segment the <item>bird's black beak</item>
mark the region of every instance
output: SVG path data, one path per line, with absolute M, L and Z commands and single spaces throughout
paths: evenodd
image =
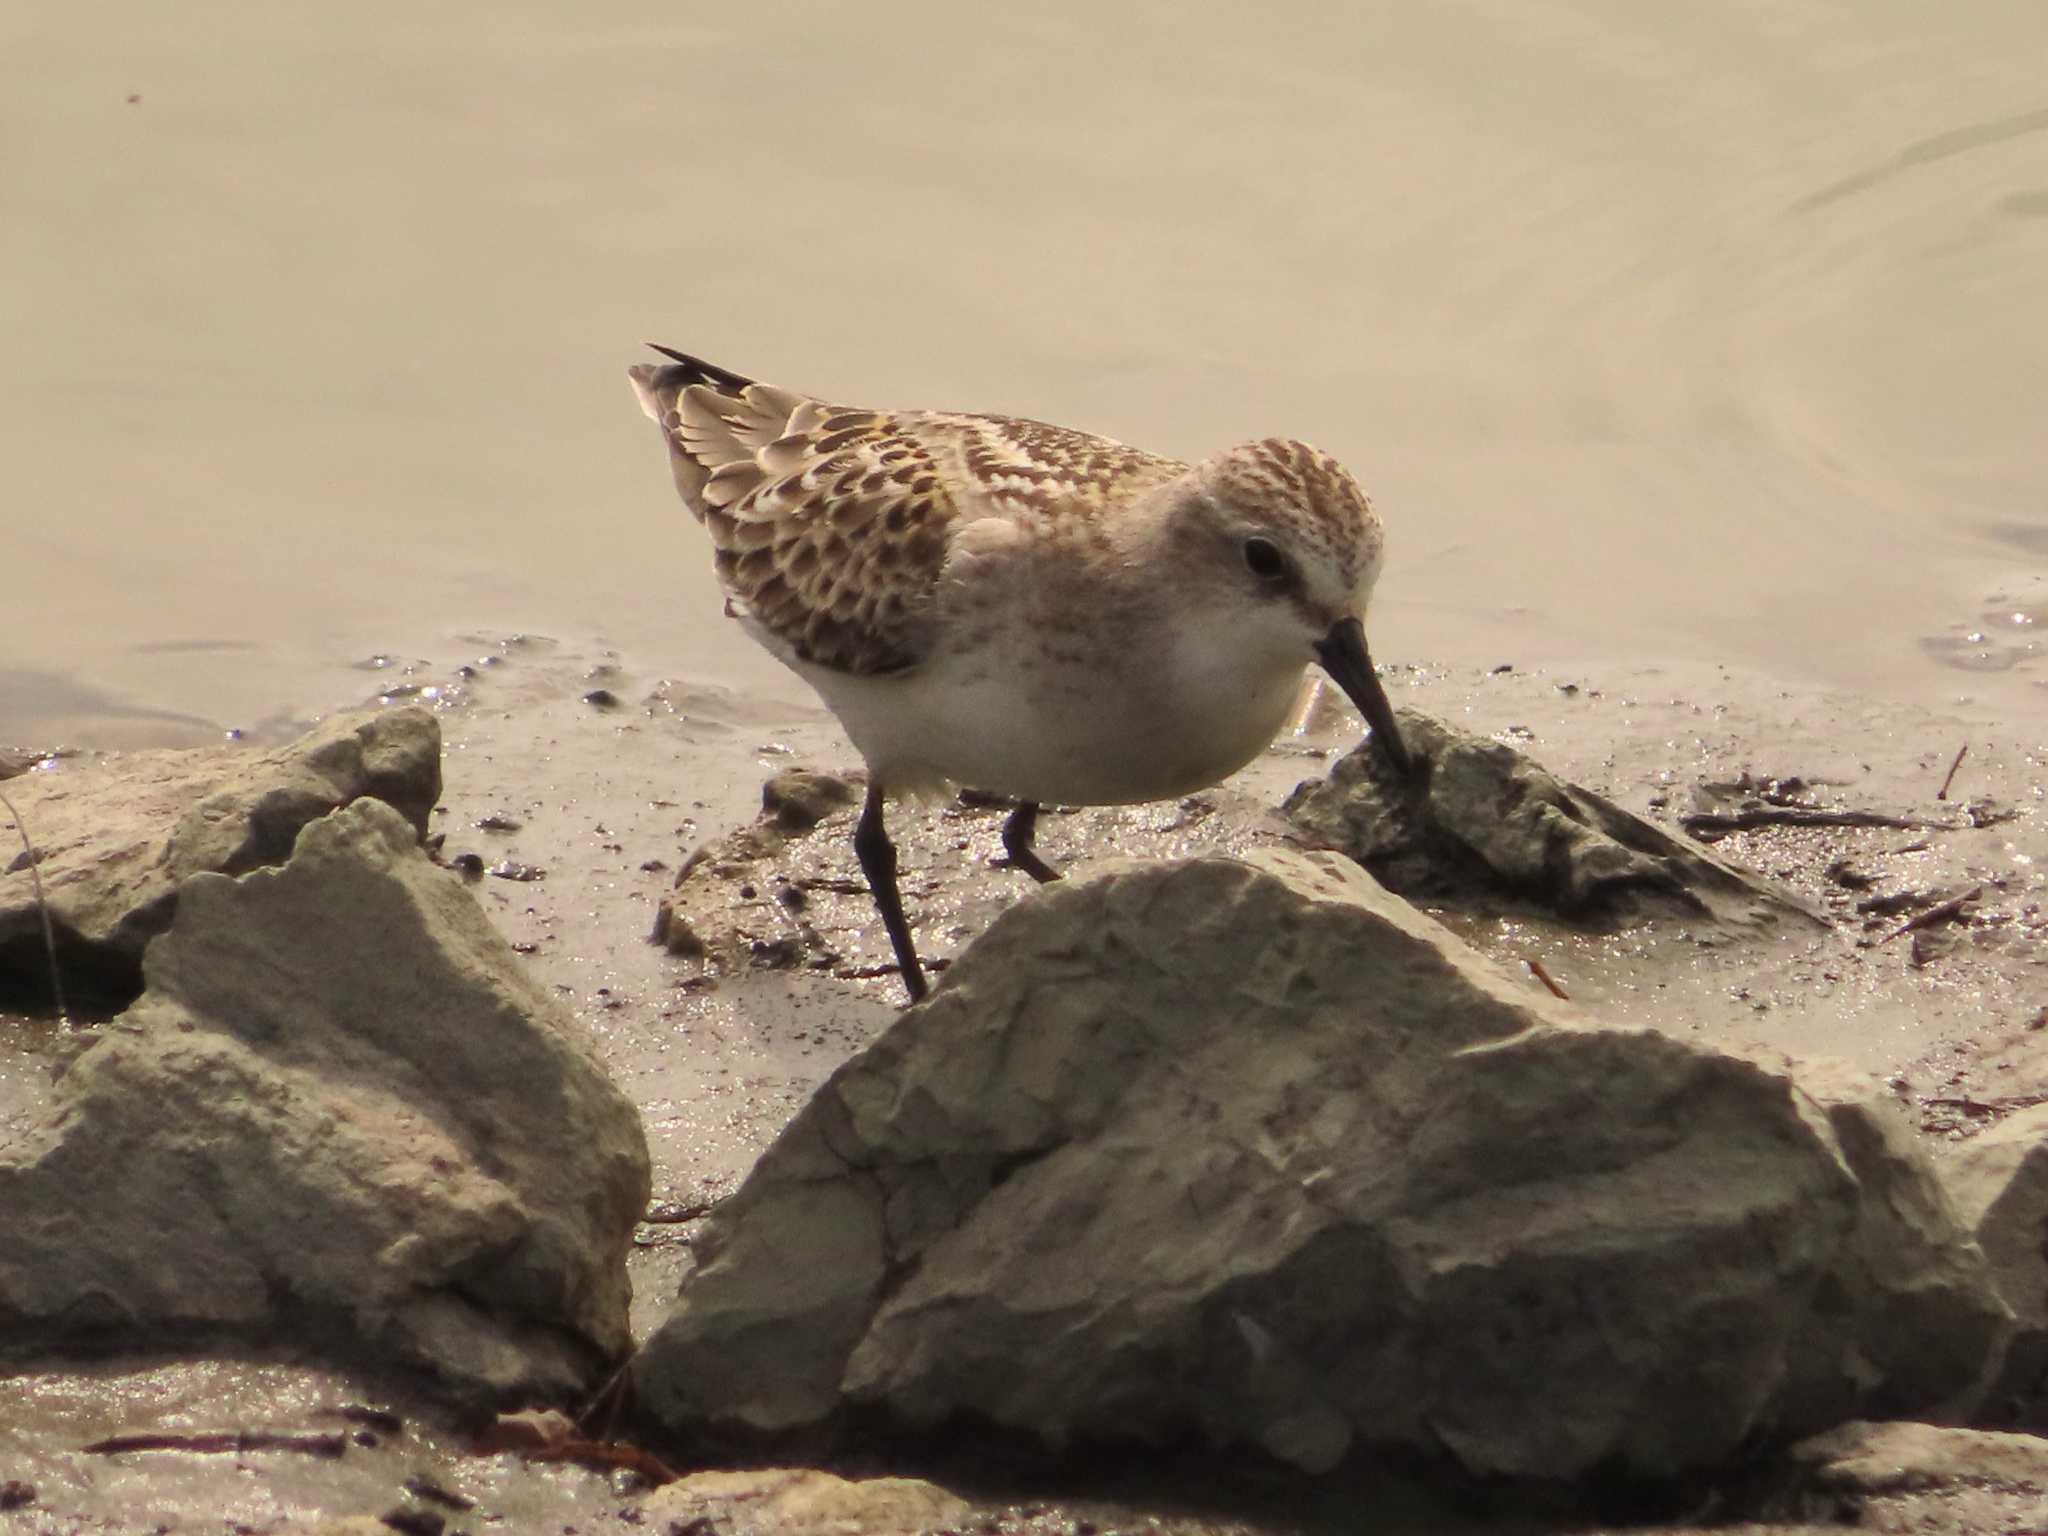
M 1314 648 L 1323 667 L 1359 709 L 1371 727 L 1373 738 L 1399 773 L 1405 777 L 1412 775 L 1413 762 L 1398 732 L 1393 711 L 1374 670 L 1365 641 L 1362 620 L 1348 616 L 1336 622 Z

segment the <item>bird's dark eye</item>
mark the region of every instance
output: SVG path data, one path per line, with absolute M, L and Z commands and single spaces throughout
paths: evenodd
M 1243 557 L 1248 570 L 1255 576 L 1263 580 L 1276 580 L 1286 577 L 1289 568 L 1285 556 L 1275 543 L 1263 537 L 1254 536 L 1247 539 L 1243 546 Z

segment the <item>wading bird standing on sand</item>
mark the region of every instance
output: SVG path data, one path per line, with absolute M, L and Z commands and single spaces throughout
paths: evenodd
M 821 694 L 866 761 L 869 785 L 853 842 L 913 1003 L 927 991 L 898 888 L 896 853 L 884 826 L 885 797 L 965 786 L 1015 800 L 1002 840 L 1012 862 L 1042 882 L 1059 878 L 1032 847 L 1039 804 L 1120 804 L 1175 798 L 1223 780 L 1265 749 L 1283 724 L 1309 663 L 1318 661 L 1365 715 L 1378 745 L 1404 774 L 1410 764 L 1367 650 L 1362 623 L 1383 555 L 1383 524 L 1352 477 L 1323 452 L 1276 437 L 1239 444 L 1193 466 L 1070 429 L 1004 416 L 849 408 L 753 381 L 679 352 L 655 348 L 674 361 L 629 369 L 643 407 L 661 429 L 682 500 L 708 530 L 728 604 L 752 636 Z

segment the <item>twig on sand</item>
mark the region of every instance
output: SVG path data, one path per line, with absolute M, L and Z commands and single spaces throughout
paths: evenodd
M 69 1022 L 69 1014 L 63 990 L 52 921 L 38 866 L 40 857 L 32 842 L 24 818 L 6 795 L 0 793 L 0 806 L 4 806 L 13 820 L 22 842 L 43 932 L 54 1000 L 59 1022 Z
M 1930 821 L 1855 809 L 1841 810 L 1766 806 L 1730 813 L 1697 813 L 1680 817 L 1680 825 L 1692 836 L 1708 842 L 1730 833 L 1770 826 L 1809 827 L 1867 827 L 1909 830 L 1958 830 L 1962 823 Z
M 837 968 L 832 973 L 835 978 L 853 980 L 874 979 L 902 974 L 900 966 L 894 963 L 879 963 L 870 965 Z M 948 969 L 951 963 L 950 956 L 924 958 L 923 963 L 927 971 L 938 972 Z
M 575 1439 L 558 1444 L 521 1451 L 521 1459 L 531 1463 L 565 1462 L 600 1472 L 623 1469 L 635 1473 L 647 1484 L 658 1487 L 678 1480 L 679 1474 L 653 1453 L 630 1443 Z
M 1986 1119 L 2037 1106 L 2048 1101 L 2048 1093 L 2029 1093 L 1998 1096 L 1980 1099 L 1967 1095 L 1925 1097 L 1918 1101 L 1924 1113 L 1919 1123 L 1921 1130 L 1932 1132 L 1952 1132 L 1958 1128 L 1958 1120 L 1939 1112 L 1948 1111 L 1973 1119 Z
M 679 1474 L 653 1453 L 625 1441 L 590 1438 L 579 1432 L 579 1427 L 556 1410 L 502 1414 L 473 1439 L 471 1450 L 478 1457 L 510 1452 L 529 1462 L 567 1462 L 597 1471 L 630 1470 L 654 1487 L 675 1481 Z M 623 1367 L 605 1385 L 582 1417 L 585 1421 L 624 1406 L 629 1368 Z
M 1952 783 L 1968 749 L 1968 743 L 1964 742 L 1959 748 L 1935 797 L 1936 801 L 1946 801 Z
M 1983 887 L 1978 885 L 1963 893 L 1917 913 L 1878 942 L 1887 943 L 1910 932 L 1958 918 L 1966 905 L 1982 896 Z
M 1556 997 L 1562 1000 L 1569 1000 L 1569 996 L 1553 978 L 1539 959 L 1532 957 L 1525 957 L 1525 963 L 1536 978 Z
M 212 1433 L 141 1433 L 113 1436 L 82 1447 L 85 1454 L 117 1454 L 126 1452 L 168 1450 L 202 1453 L 238 1453 L 262 1450 L 287 1450 L 333 1459 L 344 1455 L 347 1437 L 339 1433 L 286 1433 L 259 1431 L 236 1431 Z
M 1957 1109 L 1969 1114 L 1987 1115 L 2037 1106 L 2048 1101 L 2048 1094 L 2040 1093 L 1996 1096 L 1983 1099 L 1966 1096 L 1931 1096 L 1919 1100 L 1923 1107 Z

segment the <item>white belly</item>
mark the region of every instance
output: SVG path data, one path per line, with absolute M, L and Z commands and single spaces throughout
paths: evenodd
M 1266 668 L 1265 675 L 1236 677 L 1220 688 L 1213 679 L 1176 678 L 1170 665 L 1007 670 L 983 660 L 943 660 L 902 677 L 860 678 L 797 665 L 837 715 L 879 783 L 889 790 L 930 791 L 944 782 L 1020 799 L 1071 805 L 1129 803 L 1174 798 L 1215 783 L 1244 766 L 1272 741 L 1294 701 L 1304 666 Z

